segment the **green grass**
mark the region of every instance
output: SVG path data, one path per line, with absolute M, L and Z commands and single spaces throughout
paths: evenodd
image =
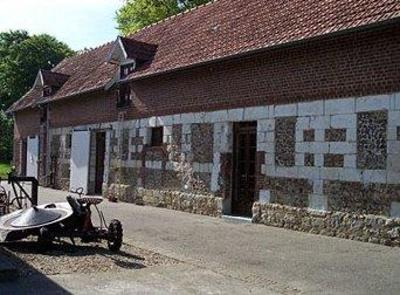
M 1 178 L 5 178 L 7 177 L 7 173 L 9 172 L 11 168 L 9 164 L 5 163 L 0 163 L 0 176 Z

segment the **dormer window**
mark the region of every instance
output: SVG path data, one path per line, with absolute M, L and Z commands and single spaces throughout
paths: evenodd
M 52 95 L 52 87 L 50 86 L 44 86 L 43 89 L 43 97 L 46 97 Z
M 131 90 L 129 84 L 120 84 L 119 87 L 117 105 L 117 107 L 125 107 L 129 105 L 131 101 Z
M 41 69 L 36 77 L 34 85 L 34 88 L 41 89 L 42 93 L 42 97 L 48 97 L 53 95 L 65 84 L 69 77 L 68 75 L 56 72 L 53 72 L 49 70 L 45 70 Z
M 125 38 L 119 36 L 112 47 L 107 58 L 107 62 L 118 65 L 118 70 L 112 84 L 125 79 L 130 75 L 137 70 L 140 70 L 140 66 L 151 63 L 154 57 L 157 50 L 157 45 L 143 42 L 132 38 Z
M 120 66 L 120 79 L 124 79 L 125 78 L 134 71 L 135 67 L 134 63 L 132 61 L 131 63 L 127 63 Z

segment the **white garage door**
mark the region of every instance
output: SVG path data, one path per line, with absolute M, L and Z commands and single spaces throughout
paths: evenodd
M 26 176 L 38 178 L 38 167 L 39 147 L 39 140 L 38 136 L 32 136 L 27 139 L 27 155 L 26 162 L 27 160 L 26 169 Z
M 90 142 L 90 131 L 75 131 L 72 133 L 71 156 L 71 163 L 70 186 L 70 190 L 75 190 L 80 187 L 84 188 L 84 193 L 87 193 L 88 186 L 89 164 Z

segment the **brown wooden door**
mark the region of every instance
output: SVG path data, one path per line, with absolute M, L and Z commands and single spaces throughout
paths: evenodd
M 102 189 L 104 173 L 105 148 L 105 132 L 100 132 L 96 133 L 96 161 L 95 182 L 95 194 L 102 194 Z
M 241 123 L 235 123 L 234 128 L 234 147 L 233 151 L 234 159 L 233 184 L 232 207 L 232 215 L 251 216 L 251 210 L 255 197 L 255 193 L 256 177 L 255 173 L 256 163 L 256 153 L 257 135 L 256 137 L 257 126 L 257 122 L 245 122 Z

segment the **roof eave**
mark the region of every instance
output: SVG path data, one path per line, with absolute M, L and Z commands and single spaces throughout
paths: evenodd
M 47 99 L 37 103 L 37 105 L 41 105 L 49 103 L 57 102 L 68 98 L 79 96 L 85 94 L 93 93 L 100 90 L 104 89 L 105 85 L 101 86 L 85 90 L 81 92 L 74 93 L 64 96 L 56 97 L 52 99 L 47 100 Z

